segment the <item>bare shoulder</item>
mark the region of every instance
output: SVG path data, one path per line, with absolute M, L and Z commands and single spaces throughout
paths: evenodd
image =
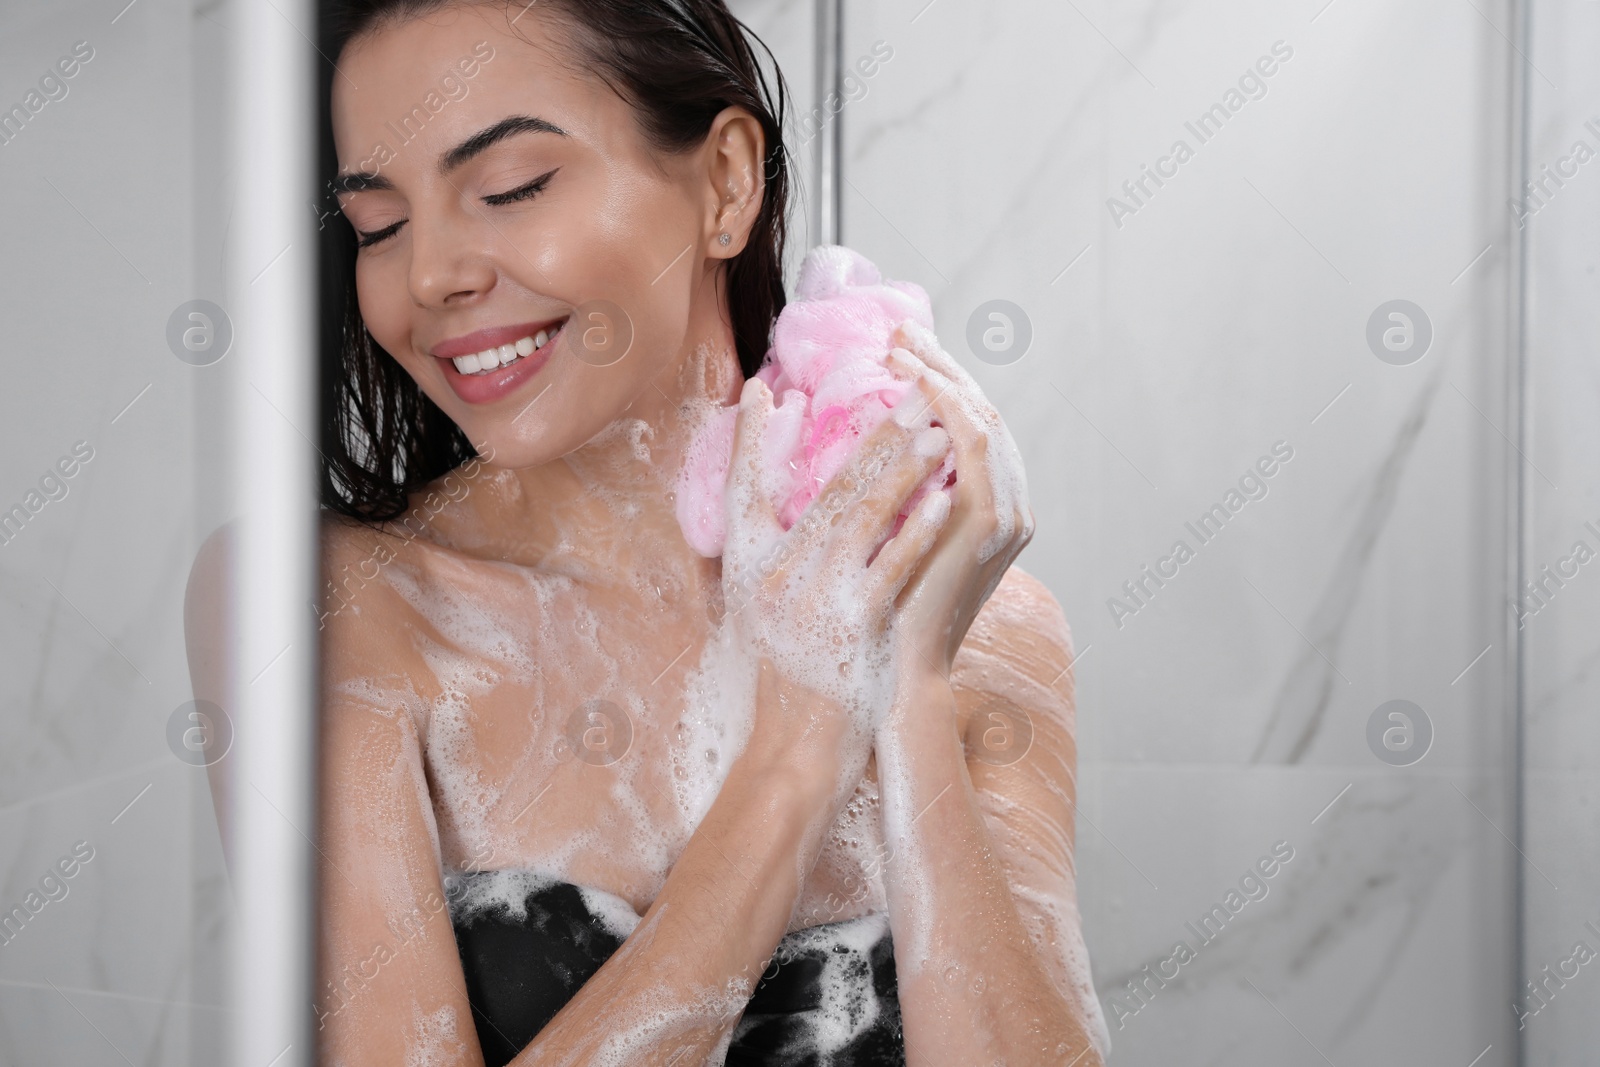
M 1070 630 L 1060 604 L 1043 582 L 1014 565 L 1009 568 L 974 621 L 954 661 L 951 681 L 957 690 L 1000 697 L 1024 707 L 1030 714 L 1039 713 L 1060 720 L 1071 730 L 1074 705 L 1073 663 L 1074 653 Z
M 385 615 L 403 607 L 404 601 L 385 592 L 389 584 L 383 580 L 385 567 L 405 555 L 415 555 L 407 541 L 378 526 L 325 510 L 320 529 L 322 586 L 320 600 L 324 627 L 337 617 L 347 630 L 363 613 Z
M 430 676 L 415 640 L 425 627 L 420 611 L 396 591 L 386 571 L 408 554 L 404 541 L 384 529 L 325 511 L 320 527 L 322 584 L 318 599 L 316 620 L 322 648 L 322 684 L 325 707 L 364 706 L 388 717 L 404 705 L 420 734 L 425 731 L 424 701 Z
M 319 535 L 324 572 L 336 572 L 350 566 L 358 565 L 362 560 L 384 554 L 385 549 L 392 553 L 400 540 L 380 527 L 330 510 L 325 509 L 321 514 Z

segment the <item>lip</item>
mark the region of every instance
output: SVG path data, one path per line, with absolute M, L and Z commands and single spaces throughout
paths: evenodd
M 486 328 L 438 343 L 429 352 L 437 358 L 446 359 L 473 354 L 508 343 L 513 343 L 520 338 L 533 336 L 540 330 L 563 320 L 561 316 L 540 320 L 517 325 Z
M 513 363 L 487 373 L 465 375 L 458 371 L 452 361 L 454 357 L 475 353 L 532 335 L 561 319 L 552 319 L 516 326 L 489 328 L 443 342 L 435 346 L 431 354 L 436 358 L 447 383 L 462 401 L 472 404 L 488 404 L 509 395 L 537 374 L 548 362 L 564 333 L 566 322 L 547 338 L 545 345 Z

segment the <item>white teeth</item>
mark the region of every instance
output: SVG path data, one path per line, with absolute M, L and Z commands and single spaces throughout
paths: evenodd
M 502 345 L 473 355 L 453 357 L 452 361 L 460 374 L 471 374 L 486 372 L 508 364 L 519 358 L 530 355 L 537 349 L 543 348 L 551 336 L 552 331 L 541 329 L 533 336 L 520 338 L 515 342 Z

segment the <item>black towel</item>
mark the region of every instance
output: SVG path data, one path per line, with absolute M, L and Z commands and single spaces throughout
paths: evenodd
M 729 1067 L 904 1067 L 905 1057 L 891 939 L 886 928 L 865 958 L 829 934 L 848 925 L 837 922 L 786 935 L 736 1027 L 725 1061 Z M 556 881 L 530 891 L 525 898 L 526 915 L 519 919 L 503 908 L 478 909 L 456 920 L 455 929 L 475 1023 L 487 1067 L 502 1067 L 526 1046 L 622 943 L 588 908 L 577 886 Z M 838 955 L 832 966 L 842 972 L 847 992 L 865 1009 L 868 997 L 876 1001 L 876 1018 L 839 1050 L 820 1050 L 813 1027 L 822 1014 L 823 978 L 830 954 Z M 494 871 L 465 876 L 457 889 Z

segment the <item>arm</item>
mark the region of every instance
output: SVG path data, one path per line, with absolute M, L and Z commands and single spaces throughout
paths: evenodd
M 1076 906 L 1072 854 L 1074 795 L 1068 648 L 1057 634 L 996 618 L 1000 601 L 1016 601 L 1019 572 L 1012 571 L 979 617 L 947 682 L 930 670 L 906 687 L 878 740 L 885 823 L 893 858 L 884 870 L 899 969 L 903 936 L 907 971 L 899 972 L 909 1065 L 979 1062 L 1001 1056 L 1008 1063 L 1099 1067 L 1104 1027 L 1089 982 Z
M 1056 933 L 1069 924 L 1066 902 L 1071 901 L 1072 750 L 1070 708 L 1052 691 L 1066 664 L 1046 679 L 1041 668 L 1019 671 L 990 649 L 974 687 L 953 675 L 969 631 L 1034 530 L 1021 459 L 1003 423 L 969 376 L 923 327 L 909 321 L 899 327 L 889 365 L 916 383 L 952 440 L 956 473 L 950 519 L 904 589 L 895 612 L 895 699 L 875 736 L 886 839 L 893 858 L 885 870 L 909 1067 L 992 1061 L 1093 1067 L 1101 1062 L 1088 1034 L 1094 1016 L 1064 980 L 1067 945 L 1050 948 L 1031 937 L 1043 909 L 1057 911 Z M 1035 726 L 1031 748 L 1003 766 L 970 773 L 961 735 L 968 725 L 977 733 L 976 765 L 984 762 L 986 732 L 1020 716 L 1023 710 Z M 1024 645 L 1060 618 L 1059 609 L 1008 628 L 1007 642 Z M 1007 819 L 986 825 L 984 807 L 1007 809 Z M 1003 850 L 1029 858 L 1035 868 L 1007 865 Z M 996 783 L 1003 789 L 980 794 L 976 786 Z M 989 719 L 998 696 L 1001 722 Z M 973 650 L 986 639 L 980 626 Z
M 636 930 L 514 1062 L 517 1067 L 598 1062 L 655 1065 L 720 1063 L 738 1019 L 790 921 L 807 873 L 812 869 L 841 803 L 832 778 L 816 770 L 839 765 L 842 721 L 834 715 L 835 730 L 811 740 L 757 731 Z
M 1077 900 L 1074 823 L 1076 814 L 1075 657 L 1070 632 L 1058 603 L 1042 583 L 1013 566 L 967 637 L 953 673 L 959 708 L 966 714 L 967 767 L 1019 913 L 1044 963 L 1103 1058 L 1109 1051 L 1110 1039 L 1092 981 Z M 1025 736 L 1017 720 L 1025 720 L 1032 736 Z

